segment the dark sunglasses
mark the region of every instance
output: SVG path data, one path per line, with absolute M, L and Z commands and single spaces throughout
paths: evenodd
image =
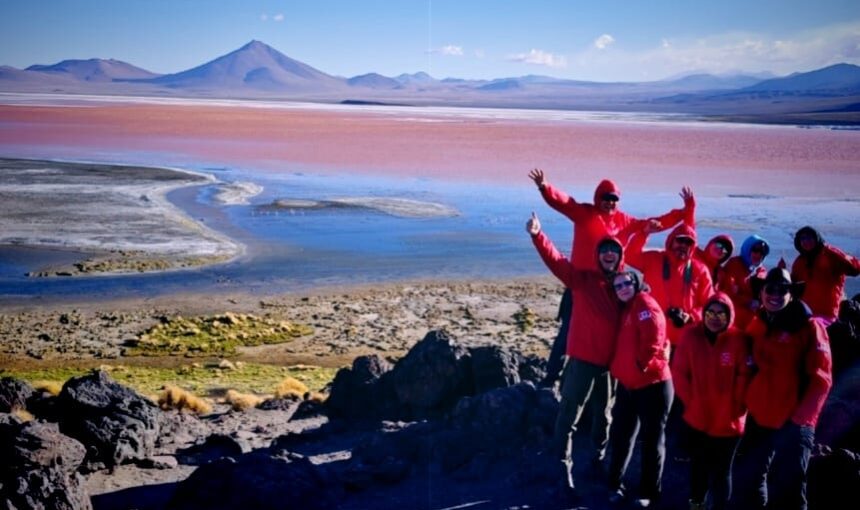
M 618 202 L 620 198 L 615 195 L 609 194 L 605 194 L 600 198 L 604 201 L 611 202 Z
M 682 245 L 689 246 L 693 246 L 694 242 L 691 238 L 685 237 L 681 237 L 683 238 L 678 238 L 674 239 L 674 243 L 675 242 Z
M 610 252 L 618 254 L 620 254 L 620 249 L 618 246 L 614 245 L 603 245 L 599 247 L 599 253 L 605 253 Z
M 791 287 L 787 284 L 773 283 L 765 285 L 764 289 L 765 293 L 775 296 L 783 295 L 789 292 Z
M 613 284 L 614 290 L 618 291 L 622 290 L 627 287 L 633 287 L 635 283 L 631 280 L 627 280 L 622 282 Z

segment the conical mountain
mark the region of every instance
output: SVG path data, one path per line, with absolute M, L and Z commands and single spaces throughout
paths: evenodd
M 202 65 L 179 73 L 161 76 L 151 82 L 175 88 L 186 88 L 220 90 L 239 90 L 248 88 L 273 92 L 301 92 L 328 91 L 345 87 L 342 79 L 334 77 L 296 60 L 292 59 L 263 43 L 255 40 L 232 52 Z

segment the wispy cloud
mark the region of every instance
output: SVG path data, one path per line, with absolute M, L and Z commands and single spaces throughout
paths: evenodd
M 614 44 L 615 38 L 608 34 L 603 34 L 593 41 L 593 46 L 599 50 L 603 50 Z
M 265 22 L 271 20 L 275 22 L 282 22 L 285 18 L 284 14 L 282 13 L 275 14 L 270 16 L 269 14 L 265 13 L 264 13 L 260 15 L 260 17 L 261 21 Z
M 532 49 L 527 53 L 523 53 L 508 55 L 507 60 L 511 61 L 557 68 L 563 68 L 567 66 L 567 61 L 565 57 L 546 52 L 538 49 Z
M 438 51 L 443 55 L 456 56 L 460 56 L 464 55 L 462 46 L 451 45 L 447 45 L 443 47 Z
M 284 20 L 285 18 L 284 14 L 280 13 L 276 14 L 275 14 L 272 19 L 277 22 L 280 22 Z

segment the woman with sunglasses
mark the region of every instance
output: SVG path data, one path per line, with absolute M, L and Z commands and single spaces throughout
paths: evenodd
M 770 250 L 768 242 L 758 235 L 751 235 L 745 239 L 741 246 L 740 254 L 731 258 L 727 261 L 721 274 L 721 278 L 716 286 L 731 297 L 736 312 L 735 325 L 740 329 L 745 329 L 758 310 L 761 303 L 757 294 L 753 292 L 752 280 L 764 278 L 767 272 L 764 262 Z
M 730 297 L 724 293 L 715 293 L 704 307 L 703 320 L 685 329 L 671 363 L 672 379 L 677 396 L 684 405 L 683 418 L 687 447 L 690 457 L 690 510 L 705 510 L 706 495 L 710 494 L 710 508 L 714 510 L 727 510 L 732 488 L 731 469 L 736 450 L 743 432 L 746 416 L 745 395 L 751 374 L 751 363 L 748 338 L 739 330 L 733 326 L 734 310 Z
M 783 267 L 769 270 L 765 279 L 756 283 L 763 307 L 746 330 L 752 341 L 752 356 L 757 370 L 751 380 L 746 399 L 749 414 L 744 439 L 744 472 L 750 485 L 743 490 L 741 507 L 751 509 L 776 508 L 783 510 L 806 509 L 806 473 L 814 440 L 814 429 L 832 384 L 832 362 L 827 334 L 821 322 L 813 318 L 810 310 L 798 297 L 803 293 L 803 283 L 792 281 L 791 274 Z
M 610 504 L 620 504 L 627 496 L 623 481 L 637 437 L 641 437 L 641 474 L 638 497 L 634 504 L 640 508 L 653 508 L 662 495 L 662 475 L 665 458 L 665 428 L 674 393 L 669 366 L 669 342 L 666 332 L 666 320 L 663 311 L 634 272 L 620 272 L 615 275 L 612 281 L 615 293 L 622 306 L 622 313 L 615 351 L 610 367 L 611 375 L 619 380 L 610 433 L 611 452 L 609 471 Z

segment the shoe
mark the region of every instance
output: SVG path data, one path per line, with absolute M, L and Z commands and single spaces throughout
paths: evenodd
M 634 506 L 636 508 L 654 508 L 652 499 L 646 499 L 642 498 L 644 499 L 639 499 L 635 501 Z
M 623 489 L 617 489 L 610 493 L 608 500 L 611 505 L 619 505 L 623 502 L 625 498 L 625 494 Z

